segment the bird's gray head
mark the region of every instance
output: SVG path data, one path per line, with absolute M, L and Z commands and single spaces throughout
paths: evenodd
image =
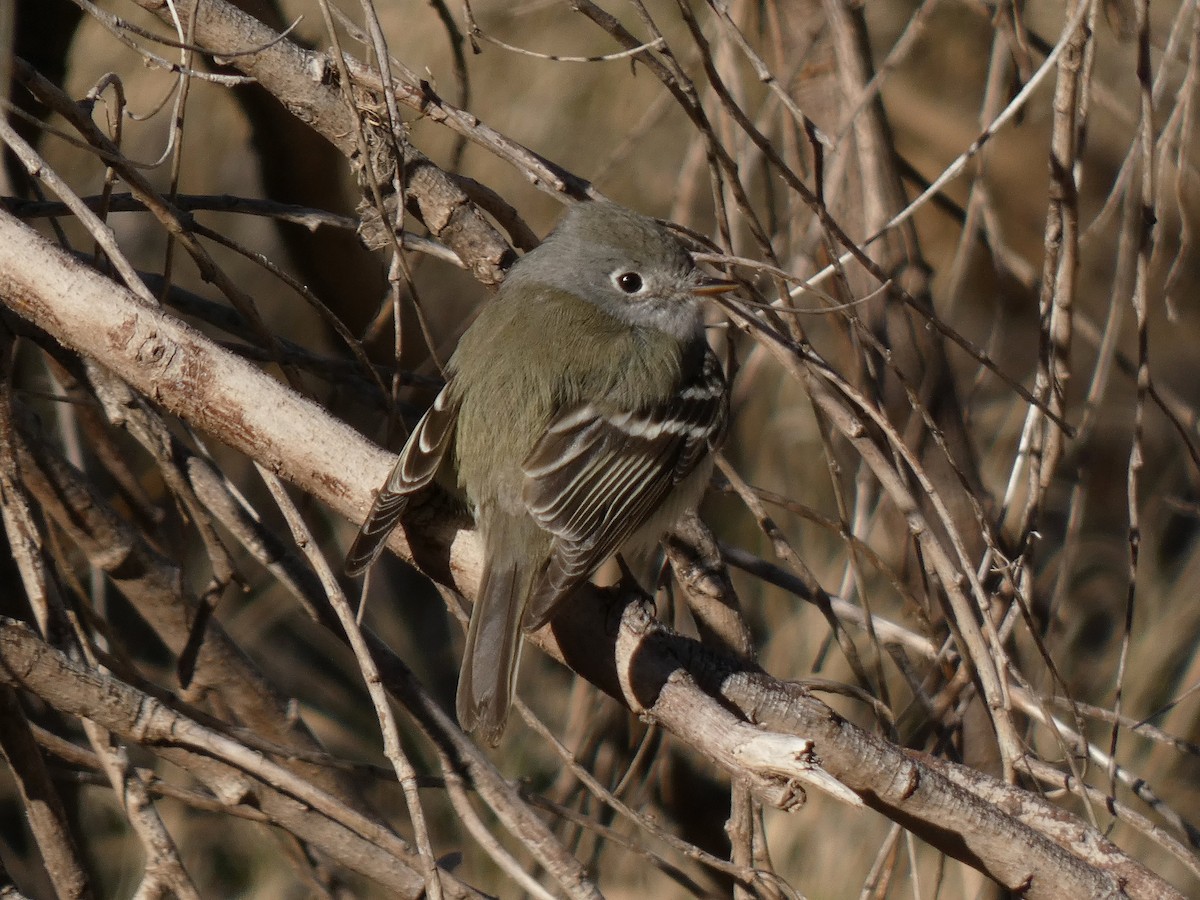
M 704 293 L 714 293 L 714 282 L 701 275 L 681 241 L 656 221 L 609 202 L 600 201 L 575 204 L 543 243 L 523 257 L 510 272 L 508 282 L 539 283 L 580 296 L 614 316 L 637 326 L 656 328 L 682 339 L 698 334 L 702 326 L 699 303 Z

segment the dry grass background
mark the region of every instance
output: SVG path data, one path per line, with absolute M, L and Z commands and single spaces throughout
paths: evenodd
M 1094 373 L 1112 363 L 1092 338 L 1109 322 L 1116 337 L 1111 352 L 1136 366 L 1135 256 L 1120 259 L 1132 227 L 1122 218 L 1124 166 L 1140 180 L 1138 46 L 1133 5 L 1114 0 L 1094 10 L 1085 140 L 1074 164 L 1080 233 L 1065 418 L 1085 428 L 1064 449 L 1034 525 L 1021 531 L 1025 476 L 1001 513 L 1010 473 L 1026 471 L 1018 447 L 1030 405 L 964 353 L 948 346 L 949 374 L 982 481 L 978 497 L 1009 552 L 1037 533 L 1014 566 L 1061 684 L 1053 682 L 1025 623 L 1018 621 L 1005 647 L 1033 691 L 1111 710 L 1126 637 L 1118 760 L 1168 806 L 1154 809 L 1122 786 L 1116 797 L 1190 849 L 1190 869 L 1151 835 L 1091 803 L 1097 822 L 1121 848 L 1188 894 L 1200 893 L 1192 822 L 1200 815 L 1198 697 L 1197 433 L 1200 258 L 1191 242 L 1200 202 L 1193 106 L 1200 100 L 1200 14 L 1194 4 L 1154 4 L 1148 24 L 1150 75 L 1163 83 L 1153 113 L 1156 223 L 1143 277 L 1152 381 L 1187 427 L 1182 436 L 1118 364 L 1102 384 Z M 791 500 L 797 509 L 770 508 L 779 528 L 824 588 L 939 643 L 946 629 L 903 525 L 848 445 L 817 416 L 803 386 L 745 335 L 728 339 L 739 362 L 734 425 L 724 452 L 745 481 Z M 567 62 L 522 55 L 481 39 L 478 55 L 465 48 L 471 113 L 622 203 L 716 237 L 714 190 L 696 131 L 647 68 L 628 61 Z M 983 349 L 999 369 L 1032 390 L 1045 350 L 1039 300 L 1045 247 L 1055 75 L 1053 68 L 1010 123 L 913 219 L 936 316 Z M 924 179 L 933 180 L 979 136 L 989 78 L 1001 64 L 996 112 L 1008 103 L 1065 29 L 1061 3 L 1021 4 L 1017 46 L 1004 40 L 1003 6 L 944 0 L 924 3 L 866 3 L 861 11 L 877 69 L 901 40 L 906 47 L 880 88 L 895 151 Z M 727 856 L 728 778 L 672 736 L 644 723 L 540 653 L 526 651 L 519 694 L 601 782 L 684 838 Z M 225 591 L 215 615 L 336 758 L 384 764 L 376 720 L 352 655 L 246 555 L 236 556 L 247 589 Z M 765 829 L 778 875 L 807 897 L 988 895 L 987 879 L 899 832 L 885 817 L 812 794 L 798 812 L 767 811 Z M 340 156 L 298 161 L 296 146 L 264 139 L 254 106 L 223 86 L 193 81 L 186 106 L 178 190 L 352 209 L 359 196 Z M 202 896 L 388 895 L 387 888 L 307 862 L 295 841 L 265 827 L 168 800 L 158 805 Z M 687 888 L 635 851 L 642 844 L 682 867 L 704 895 L 733 889 L 589 799 L 546 743 L 515 721 L 494 756 L 505 774 L 631 839 L 634 851 L 596 830 L 552 820 L 609 897 L 686 896 Z M 320 229 L 304 243 L 260 217 L 197 212 L 200 221 L 298 275 L 359 335 L 378 361 L 391 359 L 385 259 Z M 673 2 L 645 5 L 698 90 L 787 271 L 805 277 L 829 259 L 811 213 L 766 164 L 707 89 L 698 50 Z M 830 140 L 828 172 L 849 145 L 846 103 L 827 103 L 830 30 L 821 4 L 730 2 L 732 18 Z M 451 706 L 462 634 L 426 581 L 392 559 L 373 573 L 366 618 L 438 697 Z M 736 571 L 733 578 L 764 669 L 782 679 L 856 680 L 817 608 L 758 578 Z M 859 650 L 883 677 L 870 688 L 893 712 L 901 742 L 997 772 L 995 751 L 967 719 L 941 732 L 914 696 L 910 675 L 934 693 L 944 686 L 924 660 L 876 647 L 855 630 Z M 138 845 L 109 788 L 60 763 L 56 770 L 99 896 L 131 896 L 144 876 Z M 563 3 L 475 2 L 472 12 L 485 35 L 543 54 L 589 56 L 615 52 L 614 39 Z M 562 206 L 518 169 L 433 121 L 411 116 L 411 144 L 504 197 L 539 235 L 551 228 Z M 130 112 L 148 112 L 175 84 L 85 14 L 67 52 L 63 89 L 78 99 L 107 71 L 121 75 Z M 448 33 L 432 5 L 375 0 L 391 53 L 453 103 L 461 96 Z M 811 148 L 705 6 L 695 10 L 733 94 L 812 186 Z M 174 658 L 60 536 L 54 562 L 110 621 L 143 677 L 172 690 Z M 323 354 L 349 356 L 314 313 L 251 260 L 215 249 L 220 264 L 254 299 L 271 331 Z M 414 282 L 439 354 L 445 358 L 487 291 L 459 269 L 414 254 Z M 459 877 L 483 889 L 514 897 L 516 889 L 468 837 L 441 791 L 424 791 L 436 854 L 463 853 Z M 144 488 L 166 516 L 159 538 L 199 594 L 211 578 L 208 561 L 150 463 L 124 442 Z M 48 896 L 11 782 L 0 773 L 0 859 L 27 893 Z M 22 342 L 13 379 L 22 399 L 69 448 L 73 425 L 44 395 L 59 392 L 34 347 Z M 725 543 L 781 565 L 753 517 L 732 493 L 714 491 L 702 515 Z M 839 314 L 798 319 L 811 348 L 854 380 L 864 351 Z M 161 271 L 167 244 L 162 228 L 143 212 L 111 216 L 119 245 L 140 270 Z M 333 412 L 376 440 L 387 440 L 381 412 L 336 381 L 307 375 L 303 384 Z M 105 172 L 92 153 L 47 134 L 38 149 L 80 196 L 98 193 Z M 170 105 L 145 121 L 127 121 L 121 148 L 129 159 L 153 160 L 166 144 Z M 285 532 L 251 466 L 237 453 L 213 445 L 212 455 L 274 528 Z M 299 501 L 325 552 L 336 562 L 354 527 L 315 503 Z M 277 7 L 284 21 L 303 17 L 291 37 L 319 48 L 329 45 L 315 1 L 288 0 Z M 363 777 L 372 801 L 403 835 L 412 833 L 396 783 Z M 878 567 L 815 517 L 839 521 L 829 456 L 858 537 L 882 558 Z M 434 375 L 409 306 L 405 307 L 402 368 Z M 1065 753 L 1051 733 L 1020 720 L 1031 750 L 1054 765 Z M 1131 629 L 1127 634 L 1131 505 L 1142 524 Z M 727 189 L 734 254 L 762 255 Z M 431 747 L 401 721 L 405 748 L 420 772 L 439 771 Z M 868 708 L 852 697 L 821 696 L 864 728 L 878 727 Z M 1089 739 L 1107 753 L 1111 726 L 1100 714 L 1080 716 Z M 853 208 L 854 174 L 827 184 L 831 207 Z M 216 297 L 176 250 L 175 284 Z M 162 34 L 161 22 L 125 1 L 102 7 Z M 79 729 L 33 705 L 28 715 L 73 740 Z M 189 777 L 136 748 L 133 758 L 185 786 Z M 104 491 L 113 487 L 84 444 L 77 456 Z M 963 223 L 967 206 L 985 223 L 992 253 Z M 841 302 L 866 293 L 853 272 L 848 287 L 822 286 Z M 1185 743 L 1169 744 L 1127 727 L 1145 720 Z M 1145 459 L 1131 500 L 1128 463 L 1136 440 Z M 662 607 L 682 631 L 692 628 L 681 597 Z M 630 5 L 609 5 L 637 36 L 647 32 Z M 1103 794 L 1110 779 L 1094 757 L 1086 777 Z M 429 402 L 429 390 L 403 391 L 403 412 Z M 63 222 L 73 247 L 90 248 L 82 228 Z M 780 285 L 744 272 L 770 301 Z M 164 191 L 170 178 L 163 165 L 145 173 Z M 1056 803 L 1084 815 L 1082 802 L 1050 792 Z M 847 213 L 845 228 L 859 241 L 866 230 Z M 804 293 L 798 305 L 819 310 L 826 302 Z M 28 619 L 11 596 L 4 613 Z M 463 9 L 448 10 L 463 30 Z

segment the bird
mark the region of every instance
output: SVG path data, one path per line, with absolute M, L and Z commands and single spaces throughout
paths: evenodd
M 467 634 L 456 697 L 459 725 L 494 746 L 504 731 L 512 701 L 523 633 L 540 629 L 601 564 L 618 552 L 637 553 L 653 549 L 681 515 L 696 508 L 711 475 L 714 453 L 726 432 L 729 410 L 726 375 L 705 337 L 702 300 L 737 288 L 735 282 L 702 274 L 683 243 L 658 221 L 608 201 L 577 202 L 539 245 L 516 261 L 495 296 L 466 331 L 447 366 L 445 385 L 410 435 L 346 556 L 346 572 L 358 575 L 371 565 L 414 498 L 436 481 L 466 498 L 484 547 L 484 567 Z

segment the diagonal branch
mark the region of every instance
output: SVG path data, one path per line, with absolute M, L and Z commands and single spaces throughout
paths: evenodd
M 774 802 L 790 802 L 788 785 L 805 771 L 804 761 L 777 759 L 765 768 L 740 761 L 728 735 L 746 728 L 712 697 L 719 691 L 739 704 L 748 722 L 768 722 L 768 731 L 812 740 L 821 765 L 875 808 L 1011 888 L 1025 890 L 1028 896 L 1103 896 L 1115 890 L 1117 881 L 1075 853 L 972 793 L 949 786 L 903 750 L 858 730 L 809 697 L 795 703 L 795 692 L 751 666 L 714 655 L 652 623 L 639 608 L 614 610 L 594 591 L 534 638 L 594 683 L 689 742 L 725 768 L 757 785 Z M 159 404 L 278 473 L 346 517 L 358 518 L 369 504 L 371 486 L 381 482 L 393 458 L 308 401 L 158 309 L 153 309 L 0 211 L 0 295 L 10 308 L 70 347 L 95 358 Z M 468 596 L 474 595 L 480 568 L 478 541 L 454 523 L 431 517 L 420 532 L 394 536 L 390 547 Z M 1173 896 L 1170 887 L 1114 850 L 1114 858 L 1135 868 L 1148 888 L 1138 896 Z

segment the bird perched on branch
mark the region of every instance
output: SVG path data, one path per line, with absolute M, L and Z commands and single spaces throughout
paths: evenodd
M 503 732 L 512 698 L 522 633 L 542 627 L 577 587 L 616 551 L 653 547 L 682 514 L 695 508 L 704 490 L 727 419 L 727 388 L 721 366 L 705 341 L 700 302 L 707 295 L 730 291 L 736 284 L 702 275 L 681 242 L 658 222 L 606 201 L 576 204 L 544 242 L 521 258 L 463 337 L 448 366 L 448 382 L 410 436 L 349 551 L 345 567 L 351 575 L 365 570 L 375 559 L 413 496 L 436 479 L 461 489 L 472 510 L 485 550 L 484 572 L 470 622 L 457 693 L 459 723 L 493 745 Z

